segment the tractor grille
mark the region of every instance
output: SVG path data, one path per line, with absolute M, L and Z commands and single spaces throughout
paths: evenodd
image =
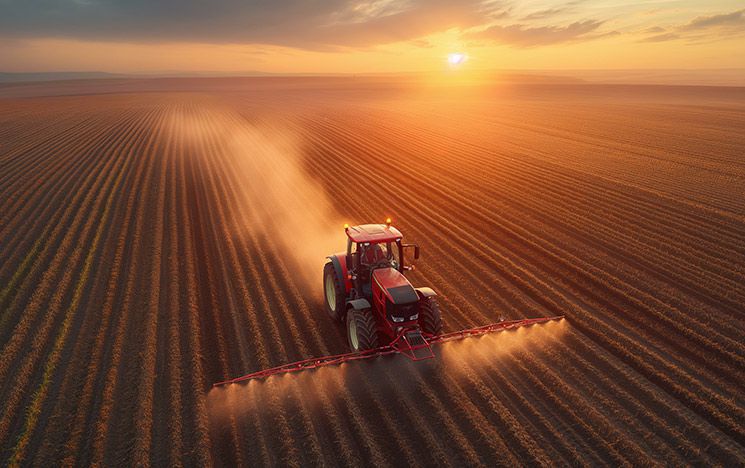
M 388 304 L 390 308 L 390 313 L 391 319 L 395 322 L 400 322 L 414 320 L 418 319 L 418 311 L 417 302 L 407 304 Z

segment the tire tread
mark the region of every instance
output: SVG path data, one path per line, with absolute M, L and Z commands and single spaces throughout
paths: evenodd
M 379 339 L 377 331 L 377 325 L 371 309 L 351 310 L 351 312 L 356 323 L 360 351 L 379 347 Z
M 434 297 L 421 298 L 420 317 L 420 325 L 423 331 L 432 335 L 438 335 L 442 333 L 443 325 L 442 319 L 438 303 Z

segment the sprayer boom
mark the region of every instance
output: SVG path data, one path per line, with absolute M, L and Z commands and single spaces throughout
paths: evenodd
M 373 358 L 393 354 L 402 354 L 415 361 L 430 359 L 435 357 L 430 345 L 506 330 L 552 321 L 564 319 L 564 315 L 560 316 L 504 321 L 469 329 L 427 337 L 417 330 L 404 330 L 388 345 L 372 349 L 303 360 L 263 370 L 225 381 L 216 383 L 212 386 L 219 386 L 254 379 L 261 379 L 274 375 L 338 364 L 345 362 Z

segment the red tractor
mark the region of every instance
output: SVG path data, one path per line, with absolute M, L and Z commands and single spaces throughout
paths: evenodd
M 371 359 L 394 354 L 403 354 L 416 361 L 435 357 L 430 345 L 562 319 L 563 316 L 531 318 L 499 322 L 442 334 L 442 320 L 434 291 L 426 287 L 414 288 L 403 274 L 414 266 L 406 265 L 404 253 L 413 249 L 413 260 L 419 259 L 419 247 L 414 244 L 403 244 L 401 234 L 387 218 L 386 224 L 367 224 L 350 227 L 345 225 L 347 237 L 347 250 L 330 256 L 324 267 L 325 310 L 335 321 L 345 321 L 351 352 L 318 357 L 312 357 L 262 370 L 214 384 L 218 386 L 294 372 L 363 359 Z
M 419 247 L 415 244 L 403 244 L 401 231 L 391 226 L 389 218 L 385 224 L 366 224 L 344 228 L 348 238 L 346 251 L 331 255 L 324 268 L 325 309 L 334 320 L 345 321 L 349 345 L 353 352 L 375 349 L 403 338 L 414 349 L 427 339 L 441 334 L 443 325 L 436 298 L 436 293 L 428 287 L 414 288 L 403 274 L 414 267 L 405 263 L 405 252 L 413 248 L 413 259 L 419 259 Z

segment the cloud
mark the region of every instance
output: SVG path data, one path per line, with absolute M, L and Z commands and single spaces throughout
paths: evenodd
M 581 0 L 575 0 L 533 11 L 523 11 L 511 0 L 179 0 L 0 0 L 0 39 L 6 46 L 14 40 L 46 38 L 104 42 L 242 44 L 254 46 L 277 46 L 308 50 L 341 50 L 347 48 L 361 49 L 389 43 L 406 42 L 415 47 L 430 47 L 426 36 L 450 30 L 460 31 L 463 39 L 498 43 L 521 47 L 533 47 L 579 41 L 587 41 L 618 34 L 598 30 L 606 22 L 590 13 L 589 18 L 570 23 L 566 16 L 592 7 Z M 647 23 L 640 42 L 662 42 L 674 40 L 698 41 L 731 37 L 745 34 L 745 9 L 732 12 L 680 19 L 678 25 L 662 27 Z M 625 34 L 641 32 L 622 30 Z
M 603 24 L 603 21 L 595 20 L 585 20 L 572 23 L 565 26 L 549 26 L 531 27 L 520 24 L 514 24 L 505 26 L 499 25 L 493 25 L 483 30 L 466 34 L 466 39 L 483 39 L 519 47 L 530 47 L 555 44 L 573 41 L 594 39 L 608 34 L 594 35 L 590 34 Z
M 434 45 L 428 41 L 423 39 L 415 39 L 409 42 L 409 43 L 414 46 L 421 48 L 430 48 L 434 47 Z
M 649 43 L 658 42 L 663 42 L 680 39 L 680 35 L 675 33 L 662 33 L 664 34 L 659 34 L 648 37 L 641 40 L 638 42 L 651 42 Z
M 509 18 L 512 14 L 512 6 L 501 9 L 496 9 L 488 13 L 488 18 L 492 20 L 496 20 Z
M 531 13 L 523 17 L 522 20 L 528 21 L 540 19 L 544 19 L 556 16 L 565 12 L 569 9 L 565 7 L 561 7 L 559 8 L 555 8 L 542 10 Z
M 730 13 L 707 16 L 700 16 L 694 19 L 687 24 L 677 28 L 682 31 L 696 31 L 714 28 L 726 28 L 730 27 L 739 28 L 745 27 L 745 9 Z
M 587 0 L 572 0 L 560 6 L 540 10 L 530 13 L 520 19 L 525 21 L 529 21 L 552 18 L 569 13 L 573 13 L 577 11 L 577 7 Z
M 721 39 L 745 34 L 745 9 L 729 13 L 706 16 L 700 16 L 693 19 L 688 23 L 676 26 L 669 31 L 659 27 L 651 28 L 643 32 L 656 34 L 642 39 L 638 42 L 663 42 L 683 39 L 691 42 L 695 42 L 703 40 Z
M 366 47 L 384 43 L 411 40 L 453 28 L 467 28 L 483 24 L 490 16 L 505 11 L 502 3 L 489 0 L 464 0 L 456 2 L 445 0 L 260 0 L 44 0 L 0 1 L 3 5 L 0 17 L 0 37 L 37 37 L 132 42 L 171 42 L 175 41 L 217 43 L 262 44 L 311 49 L 343 47 Z

